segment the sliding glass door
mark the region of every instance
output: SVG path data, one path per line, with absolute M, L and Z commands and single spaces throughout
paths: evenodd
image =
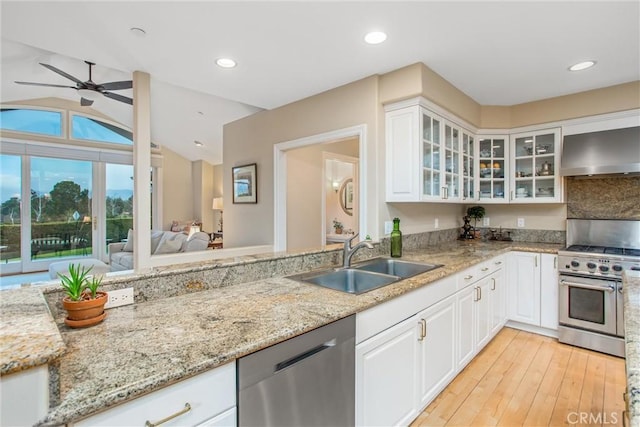
M 94 231 L 92 202 L 93 186 L 93 162 L 87 161 L 37 157 L 30 157 L 30 183 L 29 202 L 31 214 L 29 218 L 30 227 L 24 231 L 31 236 L 24 236 L 29 243 L 30 251 L 28 259 L 23 259 L 25 271 L 37 271 L 47 267 L 50 262 L 61 259 L 91 257 L 93 252 Z
M 21 219 L 22 169 L 22 160 L 20 156 L 14 155 L 0 154 L 0 200 L 1 204 L 0 213 L 0 270 L 4 274 L 18 272 L 21 270 L 21 239 L 22 223 Z

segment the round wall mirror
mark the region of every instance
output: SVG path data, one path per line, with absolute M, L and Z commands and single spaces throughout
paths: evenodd
M 339 197 L 340 205 L 342 209 L 347 215 L 352 216 L 353 214 L 353 178 L 348 178 L 343 181 L 340 187 L 339 192 Z

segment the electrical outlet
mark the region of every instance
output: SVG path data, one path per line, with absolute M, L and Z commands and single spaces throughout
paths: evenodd
M 434 227 L 436 229 L 440 228 L 439 227 L 439 218 L 435 218 Z
M 525 227 L 525 219 L 523 218 L 518 218 L 517 221 L 517 227 L 521 227 L 519 228 Z
M 392 232 L 393 228 L 393 222 L 391 221 L 385 221 L 384 224 L 384 234 L 389 234 Z
M 484 217 L 483 220 L 483 226 L 488 227 L 486 226 L 490 226 L 490 218 L 488 217 Z
M 122 289 L 110 291 L 107 292 L 108 296 L 108 300 L 105 305 L 105 309 L 117 307 L 134 303 L 134 289 L 131 287 Z

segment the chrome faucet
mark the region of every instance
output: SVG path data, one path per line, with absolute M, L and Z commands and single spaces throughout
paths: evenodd
M 349 268 L 351 263 L 351 259 L 355 252 L 359 249 L 366 246 L 367 248 L 372 249 L 374 248 L 370 240 L 364 240 L 352 247 L 351 243 L 360 233 L 356 233 L 353 237 L 349 239 L 344 242 L 343 263 L 343 268 Z

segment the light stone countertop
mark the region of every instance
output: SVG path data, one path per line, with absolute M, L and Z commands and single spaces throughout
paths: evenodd
M 561 245 L 494 242 L 456 242 L 451 244 L 405 253 L 403 258 L 416 261 L 443 264 L 441 268 L 357 296 L 283 278 L 267 279 L 112 309 L 102 324 L 83 330 L 73 330 L 61 327 L 68 352 L 55 364 L 59 374 L 59 405 L 52 409 L 42 424 L 53 425 L 69 422 L 202 372 L 339 319 L 361 311 L 511 250 L 556 253 Z M 112 368 L 118 366 L 117 374 Z
M 629 411 L 630 425 L 633 427 L 640 427 L 640 271 L 625 271 L 623 275 L 623 281 L 625 342 L 627 383 L 627 398 L 629 401 Z
M 0 292 L 0 373 L 4 375 L 14 373 L 51 362 L 63 354 L 65 346 L 59 330 L 52 318 L 48 307 L 40 290 L 29 287 L 29 289 L 13 289 Z
M 556 253 L 561 245 L 532 243 L 463 241 L 445 244 L 405 253 L 402 258 L 422 262 L 444 264 L 441 268 L 356 296 L 280 277 L 208 290 L 111 309 L 104 322 L 91 328 L 74 330 L 58 323 L 66 348 L 65 354 L 50 365 L 52 409 L 40 425 L 58 425 L 73 421 L 229 362 L 235 359 L 371 307 L 511 250 Z M 3 354 L 2 365 L 12 355 Z M 13 359 L 19 360 L 20 354 L 14 354 Z M 50 327 L 55 324 L 50 316 Z

